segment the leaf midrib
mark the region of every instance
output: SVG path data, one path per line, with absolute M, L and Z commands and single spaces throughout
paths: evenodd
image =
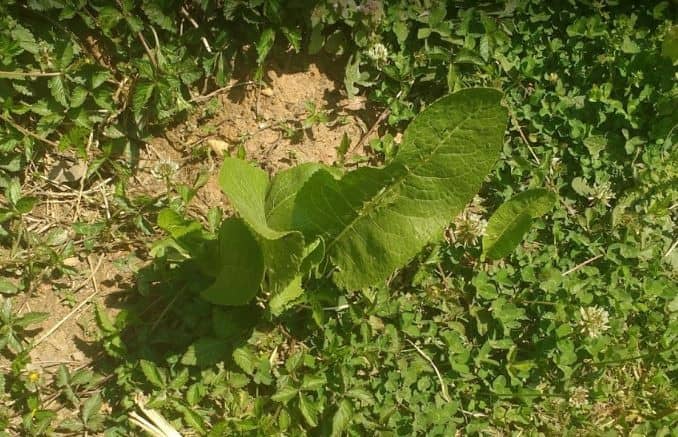
M 270 209 L 265 209 L 264 213 L 267 224 L 270 218 L 277 209 L 287 201 L 292 198 L 299 193 L 297 192 L 292 192 L 292 193 L 284 197 L 283 198 L 280 202 L 274 204 L 274 206 Z
M 415 166 L 411 168 L 405 164 L 402 164 L 406 171 L 392 182 L 386 189 L 382 190 L 368 202 L 363 205 L 355 216 L 343 230 L 327 244 L 326 250 L 329 253 L 331 249 L 349 230 L 353 230 L 356 223 L 361 219 L 369 217 L 368 215 L 362 215 L 361 212 L 380 202 L 383 197 L 389 194 L 405 180 L 409 176 L 424 165 L 429 163 L 432 158 L 442 146 L 461 126 L 478 113 L 487 109 L 491 108 L 491 106 L 481 106 L 475 111 L 469 114 L 463 119 L 453 128 L 448 131 L 444 139 L 441 139 L 429 156 L 422 160 Z

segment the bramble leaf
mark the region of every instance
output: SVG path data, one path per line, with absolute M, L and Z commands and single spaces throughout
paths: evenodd
M 100 392 L 96 394 L 88 399 L 83 403 L 82 410 L 82 420 L 85 425 L 89 425 L 90 419 L 93 419 L 95 415 L 99 412 L 103 403 Z
M 69 108 L 68 97 L 64 82 L 61 76 L 54 76 L 49 80 L 48 85 L 51 94 L 58 103 L 67 108 Z
M 152 2 L 146 2 L 141 5 L 143 11 L 152 23 L 156 24 L 162 29 L 171 33 L 175 33 L 176 31 L 174 24 L 174 19 L 163 11 L 161 7 L 161 3 L 157 4 Z
M 360 59 L 359 55 L 351 55 L 346 65 L 346 69 L 345 74 L 344 83 L 349 99 L 355 96 L 358 94 L 359 90 L 355 85 L 356 82 L 360 81 L 361 77 L 360 68 Z
M 140 119 L 142 113 L 148 102 L 152 96 L 155 89 L 155 84 L 150 82 L 139 82 L 136 86 L 132 98 L 132 111 L 136 119 Z
M 276 393 L 271 396 L 271 399 L 276 402 L 284 403 L 296 397 L 299 392 L 298 388 L 288 385 L 287 385 L 278 389 Z
M 18 327 L 25 328 L 31 325 L 34 325 L 40 323 L 49 318 L 50 314 L 43 312 L 29 312 L 24 314 L 19 318 L 15 320 L 14 325 Z
M 347 399 L 343 399 L 339 404 L 336 412 L 333 417 L 332 424 L 332 431 L 331 436 L 341 436 L 350 423 L 353 415 L 353 407 L 351 401 Z
M 274 43 L 275 39 L 275 31 L 271 28 L 267 28 L 262 32 L 258 42 L 256 46 L 257 54 L 257 62 L 259 65 L 263 64 L 271 49 Z
M 162 374 L 160 369 L 153 363 L 149 361 L 141 359 L 139 363 L 142 371 L 147 380 L 153 385 L 159 388 L 163 388 L 166 384 L 165 380 L 166 376 Z
M 317 407 L 313 401 L 305 396 L 303 393 L 299 393 L 299 408 L 304 418 L 308 424 L 312 427 L 316 427 L 318 424 L 318 411 Z

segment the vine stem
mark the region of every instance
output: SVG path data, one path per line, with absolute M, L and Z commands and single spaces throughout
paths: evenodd
M 10 118 L 0 114 L 0 119 L 4 121 L 14 128 L 25 135 L 33 138 L 51 146 L 55 148 L 59 147 L 58 143 L 38 135 L 34 133 L 23 127 Z
M 30 71 L 0 71 L 0 78 L 8 78 L 31 77 L 47 77 L 60 76 L 64 74 L 63 72 L 52 72 Z
M 247 86 L 257 84 L 253 81 L 244 81 L 246 82 L 241 82 L 226 86 L 215 90 L 207 94 L 193 97 L 190 102 L 194 103 L 209 100 L 210 98 L 222 93 L 227 92 L 234 88 L 242 86 Z
M 521 139 L 527 147 L 534 160 L 535 160 L 538 166 L 542 163 L 534 151 L 529 142 L 522 129 L 522 128 L 513 114 L 511 114 L 511 121 L 514 126 L 517 130 Z
M 142 44 L 143 47 L 148 56 L 151 63 L 157 71 L 158 65 L 154 55 L 151 50 L 142 33 L 138 31 L 137 36 L 138 38 Z
M 140 30 L 136 34 L 149 58 L 149 59 L 155 70 L 157 70 L 158 66 L 157 61 L 144 36 Z M 127 11 L 120 0 L 116 0 L 117 4 L 123 12 L 123 14 L 127 15 Z
M 185 16 L 195 29 L 198 29 L 199 27 L 198 23 L 191 17 L 189 13 L 183 5 L 180 10 L 181 13 Z M 204 46 L 208 53 L 212 54 L 212 50 L 210 45 L 206 38 L 202 35 L 201 40 Z

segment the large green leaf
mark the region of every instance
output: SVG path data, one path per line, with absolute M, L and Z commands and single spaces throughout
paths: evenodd
M 272 180 L 266 196 L 265 209 L 267 222 L 272 228 L 283 231 L 293 229 L 292 215 L 295 202 L 299 191 L 312 175 L 317 171 L 321 169 L 329 169 L 325 166 L 318 163 L 305 163 L 282 171 L 275 175 Z
M 440 99 L 432 104 L 415 119 L 405 131 L 400 152 L 391 164 L 383 168 L 360 168 L 339 179 L 323 169 L 315 171 L 297 196 L 293 213 L 294 225 L 310 240 L 320 235 L 326 242 L 326 252 L 337 269 L 334 275 L 336 283 L 345 288 L 356 289 L 377 284 L 411 259 L 428 243 L 441 237 L 444 228 L 476 194 L 483 180 L 499 157 L 508 111 L 499 103 L 503 95 L 495 89 L 464 89 Z
M 490 218 L 483 240 L 483 256 L 492 259 L 498 259 L 510 254 L 523 238 L 525 234 L 529 230 L 532 220 L 545 214 L 553 208 L 556 199 L 555 194 L 545 189 L 531 189 L 518 194 L 500 206 Z
M 220 174 L 220 186 L 237 212 L 255 233 L 263 254 L 269 286 L 272 292 L 284 289 L 298 273 L 304 250 L 304 239 L 301 233 L 296 231 L 279 231 L 269 227 L 266 215 L 266 199 L 269 188 L 269 179 L 267 173 L 245 161 L 228 157 L 224 161 Z
M 219 248 L 220 270 L 214 283 L 201 293 L 202 297 L 210 302 L 222 305 L 245 305 L 257 294 L 260 288 L 264 273 L 264 258 L 257 240 L 252 232 L 242 219 L 230 218 L 223 222 L 219 235 Z

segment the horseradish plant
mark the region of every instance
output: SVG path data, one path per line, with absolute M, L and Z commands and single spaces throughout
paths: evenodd
M 303 295 L 305 282 L 310 278 L 329 277 L 340 289 L 353 290 L 378 285 L 420 252 L 424 246 L 441 237 L 445 227 L 477 193 L 483 180 L 499 158 L 507 119 L 507 109 L 501 105 L 502 93 L 494 89 L 477 88 L 463 90 L 437 100 L 416 117 L 405 131 L 399 152 L 389 164 L 381 168 L 365 167 L 349 172 L 315 163 L 302 164 L 279 173 L 270 180 L 267 173 L 248 162 L 234 158 L 225 158 L 220 174 L 220 185 L 237 214 L 223 221 L 216 240 L 193 252 L 192 256 L 215 281 L 201 293 L 204 299 L 219 305 L 243 305 L 249 303 L 262 289 L 271 293 L 269 309 L 275 316 Z M 532 218 L 547 211 L 550 193 L 523 193 L 523 197 L 503 205 L 489 223 L 489 232 L 484 241 L 484 255 L 490 258 L 502 257 L 520 241 Z M 195 229 L 167 211 L 160 215 L 159 223 L 179 241 Z

